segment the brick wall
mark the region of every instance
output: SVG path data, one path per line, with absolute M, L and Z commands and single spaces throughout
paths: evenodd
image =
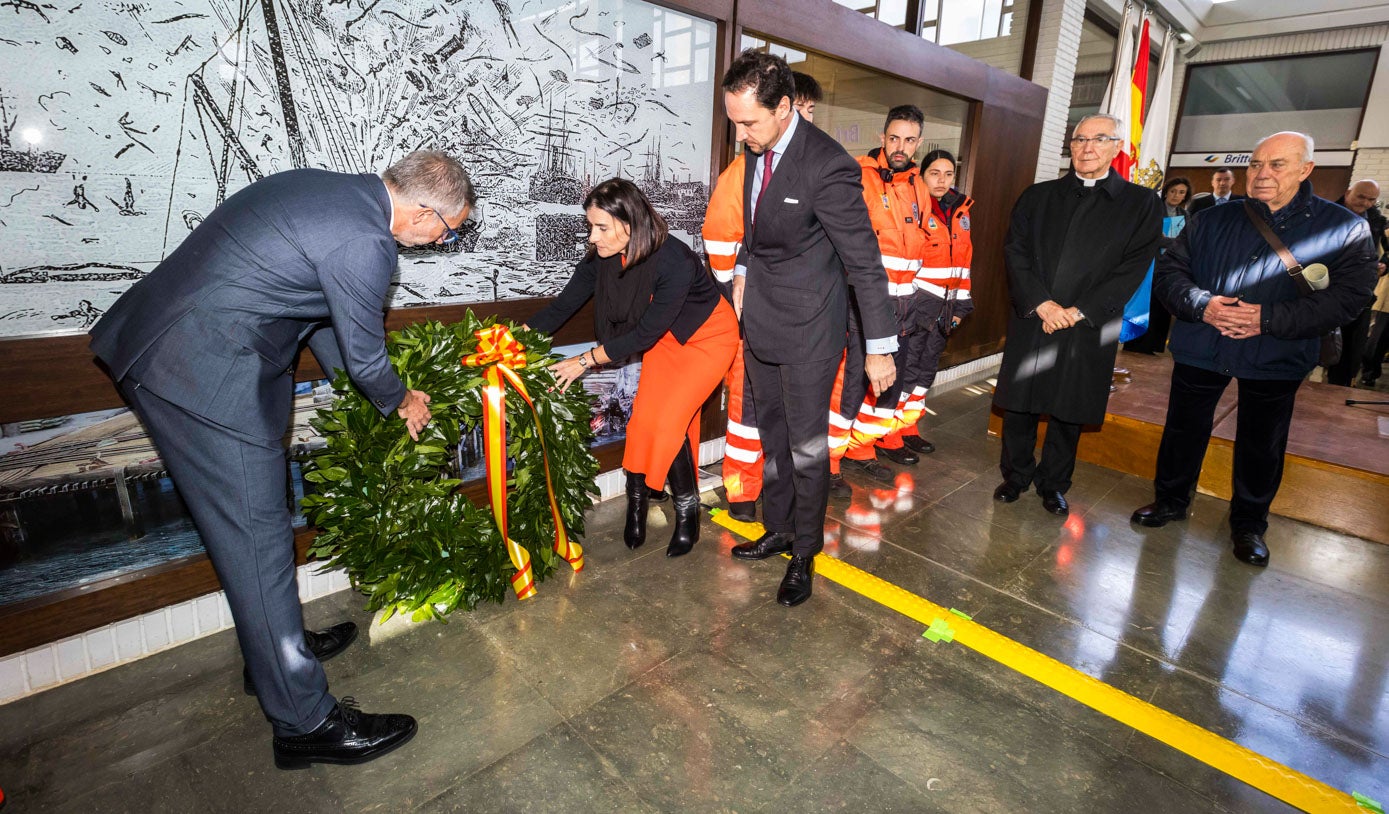
M 1033 81 L 1049 90 L 1035 180 L 1040 181 L 1056 179 L 1063 165 L 1061 154 L 1069 110 L 1076 63 L 1078 55 L 1086 0 L 1041 0 L 1042 6 Z

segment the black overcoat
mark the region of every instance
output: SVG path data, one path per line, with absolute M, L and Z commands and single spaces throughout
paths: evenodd
M 1073 173 L 1056 181 L 1037 183 L 1023 192 L 1013 210 L 1005 252 L 1013 308 L 994 403 L 1005 410 L 1043 414 L 1071 423 L 1098 424 L 1104 420 L 1125 305 L 1143 279 L 1156 254 L 1162 232 L 1162 202 L 1152 190 L 1127 182 L 1113 172 L 1088 190 Z M 1046 300 L 1081 309 L 1086 318 L 1074 327 L 1046 335 L 1035 309 Z

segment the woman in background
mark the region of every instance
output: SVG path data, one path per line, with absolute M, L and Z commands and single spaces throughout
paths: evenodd
M 693 449 L 697 449 L 700 407 L 727 374 L 740 338 L 733 310 L 717 291 L 700 258 L 679 239 L 670 239 L 665 221 L 634 183 L 618 178 L 602 182 L 583 201 L 590 232 L 588 252 L 559 296 L 527 322 L 530 328 L 552 335 L 589 299 L 594 298 L 596 348 L 554 364 L 551 368 L 562 390 L 590 368 L 643 353 L 641 373 L 627 429 L 623 465 L 626 475 L 627 513 L 623 541 L 632 550 L 644 544 L 649 493 L 668 483 L 677 520 L 666 556 L 680 556 L 689 552 L 699 537 L 699 501 Z

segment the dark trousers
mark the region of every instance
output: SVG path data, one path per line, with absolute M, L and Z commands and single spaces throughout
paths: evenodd
M 899 342 L 904 345 L 905 350 L 898 364 L 898 382 L 894 386 L 910 394 L 916 389 L 929 390 L 936 378 L 940 358 L 947 345 L 948 337 L 935 326 L 929 329 L 920 328 L 904 337 L 899 338 Z
M 795 364 L 771 364 L 758 359 L 753 351 L 745 347 L 745 366 L 757 406 L 756 418 L 764 455 L 763 516 L 767 532 L 794 533 L 793 554 L 815 554 L 823 548 L 823 531 L 829 484 L 829 452 L 826 428 L 831 394 L 838 367 L 838 358 Z
M 1233 481 L 1230 521 L 1232 532 L 1265 533 L 1269 509 L 1281 482 L 1286 446 L 1296 392 L 1302 380 L 1267 380 L 1239 379 L 1237 424 L 1234 448 Z M 1212 430 L 1215 408 L 1232 377 L 1180 363 L 1173 368 L 1166 422 L 1159 449 L 1154 483 L 1156 499 L 1184 507 L 1190 506 Z
M 1049 417 L 1040 464 L 1034 458 L 1040 414 L 1005 410 L 1003 421 L 1002 446 L 1000 469 L 1005 480 L 1023 490 L 1035 482 L 1038 491 L 1052 491 L 1064 493 L 1069 490 L 1075 466 L 1077 447 L 1083 425 L 1062 421 Z
M 1342 354 L 1337 363 L 1326 369 L 1326 381 L 1331 384 L 1348 387 L 1353 386 L 1356 375 L 1360 368 L 1365 351 L 1370 327 L 1371 310 L 1366 308 L 1354 319 L 1342 327 Z
M 326 717 L 337 701 L 328 693 L 324 670 L 306 646 L 294 561 L 292 520 L 286 499 L 287 456 L 280 440 L 258 439 L 217 424 L 166 401 L 127 377 L 120 386 L 151 436 L 196 525 L 228 600 L 243 656 L 257 690 L 261 706 L 277 735 L 290 736 L 312 732 Z

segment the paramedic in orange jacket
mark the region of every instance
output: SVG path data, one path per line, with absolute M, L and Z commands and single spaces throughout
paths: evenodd
M 920 143 L 925 118 L 915 105 L 900 105 L 889 110 L 881 137 L 882 146 L 859 158 L 866 201 L 886 272 L 889 291 L 896 305 L 900 347 L 895 362 L 903 366 L 907 360 L 906 350 L 918 329 L 915 308 L 918 276 L 928 240 L 924 227 L 930 212 L 931 196 L 912 157 Z M 904 448 L 899 433 L 904 425 L 903 408 L 912 389 L 896 385 L 875 398 L 869 392 L 862 371 L 862 353 L 851 352 L 847 356 L 837 416 L 832 416 L 830 443 L 833 455 L 837 447 L 845 460 L 878 480 L 892 481 L 894 472 L 876 460 L 875 446 L 891 435 L 893 439 L 883 451 L 886 458 L 910 466 L 919 460 L 913 452 Z M 850 332 L 855 334 L 857 327 L 851 313 Z M 849 430 L 847 441 L 842 437 L 847 426 Z
M 931 212 L 925 223 L 926 244 L 921 266 L 915 281 L 917 291 L 912 308 L 915 316 L 915 329 L 908 337 L 903 370 L 902 399 L 897 420 L 901 428 L 880 442 L 880 447 L 903 446 L 910 451 L 926 454 L 934 451 L 934 446 L 919 435 L 917 423 L 924 414 L 926 394 L 933 382 L 949 335 L 973 309 L 970 272 L 972 257 L 970 211 L 974 201 L 954 187 L 956 162 L 954 156 L 946 150 L 938 149 L 927 153 L 922 162 L 922 175 L 930 195 Z
M 762 488 L 762 450 L 756 422 L 752 396 L 745 382 L 743 351 L 741 343 L 727 377 L 727 415 L 726 444 L 722 475 L 731 518 L 746 522 L 756 521 L 755 507 Z M 744 157 L 740 153 L 720 175 L 707 208 L 702 236 L 712 272 L 722 291 L 729 294 L 738 252 L 743 236 Z M 795 109 L 807 121 L 813 121 L 815 104 L 823 98 L 823 91 L 815 79 L 804 73 L 792 72 L 796 92 Z

